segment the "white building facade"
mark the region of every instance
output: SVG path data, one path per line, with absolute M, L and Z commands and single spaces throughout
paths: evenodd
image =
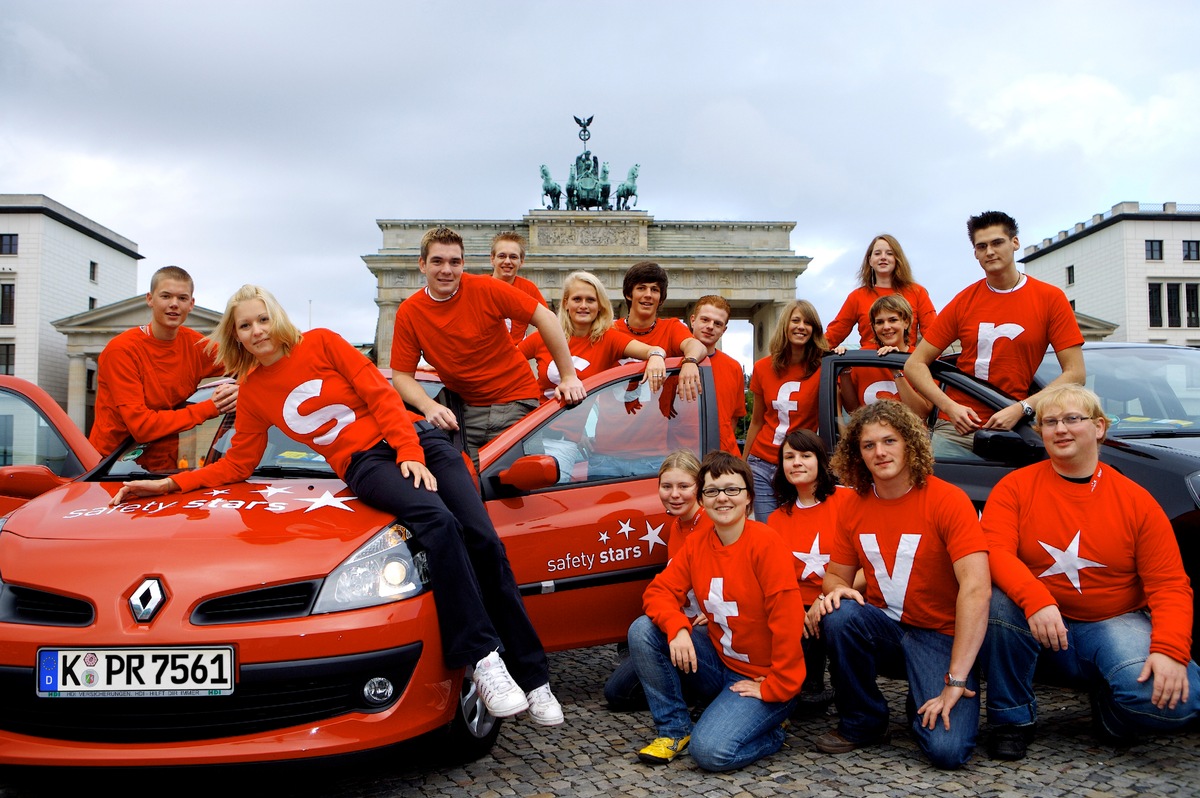
M 1028 274 L 1062 288 L 1076 311 L 1119 325 L 1107 340 L 1200 346 L 1200 205 L 1123 202 L 1042 242 L 1024 249 L 1022 262 Z
M 43 195 L 0 194 L 0 373 L 14 375 L 38 384 L 65 407 L 68 399 L 68 360 L 66 339 L 50 322 L 127 298 L 137 290 L 137 261 L 141 259 L 135 243 Z

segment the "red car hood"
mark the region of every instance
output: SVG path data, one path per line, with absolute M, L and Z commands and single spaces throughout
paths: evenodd
M 10 514 L 0 534 L 0 577 L 19 584 L 71 586 L 76 578 L 89 583 L 106 571 L 124 574 L 117 579 L 123 588 L 128 573 L 192 574 L 203 581 L 229 587 L 276 583 L 325 576 L 373 534 L 395 519 L 360 502 L 340 480 L 264 480 L 128 502 L 116 508 L 107 506 L 120 483 L 76 482 L 48 492 Z

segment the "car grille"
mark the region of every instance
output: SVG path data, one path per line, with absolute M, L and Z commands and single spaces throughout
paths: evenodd
M 26 587 L 7 585 L 0 587 L 0 622 L 54 626 L 88 626 L 94 620 L 94 608 L 86 601 Z
M 309 581 L 258 589 L 219 597 L 202 602 L 191 615 L 191 622 L 196 625 L 212 625 L 253 622 L 301 617 L 309 614 L 322 580 Z
M 421 654 L 422 644 L 418 642 L 388 650 L 340 657 L 241 666 L 234 693 L 227 696 L 116 698 L 38 698 L 35 691 L 35 674 L 32 668 L 0 667 L 0 729 L 41 738 L 83 742 L 138 743 L 196 741 L 272 731 L 298 725 L 312 724 L 352 712 L 380 712 L 395 704 L 407 686 Z M 369 706 L 362 697 L 363 682 L 376 675 L 388 678 L 396 688 L 390 701 L 384 706 Z

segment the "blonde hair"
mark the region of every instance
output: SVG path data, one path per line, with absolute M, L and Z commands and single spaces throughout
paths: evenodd
M 1100 398 L 1093 391 L 1074 383 L 1064 383 L 1044 389 L 1039 396 L 1037 402 L 1035 426 L 1040 429 L 1043 416 L 1048 408 L 1065 409 L 1068 404 L 1075 404 L 1090 418 L 1102 421 L 1105 437 L 1108 429 L 1108 418 L 1104 412 Z
M 687 473 L 695 478 L 700 470 L 701 463 L 694 453 L 687 449 L 677 449 L 668 454 L 664 459 L 658 471 L 658 475 L 660 479 L 666 471 L 674 469 Z
M 586 271 L 576 271 L 567 275 L 563 283 L 562 296 L 558 312 L 560 324 L 568 340 L 574 335 L 574 328 L 567 309 L 567 300 L 573 283 L 582 283 L 591 287 L 596 293 L 598 300 L 598 313 L 589 333 L 589 340 L 593 343 L 597 341 L 612 327 L 614 318 L 613 308 L 604 286 L 594 274 Z
M 800 363 L 805 367 L 807 375 L 811 375 L 819 369 L 822 357 L 830 348 L 824 334 L 824 329 L 814 304 L 806 300 L 793 300 L 786 305 L 772 334 L 769 346 L 774 372 L 780 376 L 791 363 L 791 347 L 788 340 L 787 329 L 791 317 L 797 310 L 812 330 L 809 341 L 805 344 Z
M 223 315 L 213 332 L 208 338 L 207 351 L 224 367 L 226 372 L 242 380 L 257 364 L 257 359 L 242 347 L 237 335 L 235 315 L 237 307 L 247 301 L 259 300 L 263 303 L 270 321 L 271 335 L 280 345 L 284 355 L 288 355 L 293 347 L 302 340 L 302 336 L 274 296 L 261 286 L 246 284 L 230 297 Z
M 862 261 L 859 274 L 860 286 L 874 288 L 875 284 L 875 274 L 869 262 L 877 241 L 884 240 L 891 246 L 896 262 L 892 277 L 892 287 L 894 291 L 899 291 L 915 283 L 911 268 L 900 244 L 894 236 L 884 233 L 876 236 L 871 240 Z

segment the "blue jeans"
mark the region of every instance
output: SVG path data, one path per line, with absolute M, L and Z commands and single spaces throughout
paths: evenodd
M 979 715 L 979 698 L 961 697 L 950 711 L 950 730 L 939 720 L 933 729 L 924 728 L 914 710 L 942 692 L 950 661 L 953 637 L 938 631 L 914 627 L 892 620 L 880 608 L 843 599 L 838 609 L 821 619 L 821 632 L 829 652 L 831 677 L 840 718 L 839 731 L 848 741 L 861 742 L 882 736 L 888 730 L 889 704 L 876 684 L 881 664 L 903 661 L 909 686 L 908 705 L 910 729 L 919 746 L 935 766 L 946 769 L 957 769 L 970 758 L 976 743 Z M 972 672 L 967 677 L 969 689 L 979 692 L 978 677 Z
M 741 768 L 779 750 L 785 740 L 782 724 L 791 714 L 795 700 L 776 703 L 739 695 L 730 689 L 731 684 L 748 678 L 727 668 L 714 649 L 705 626 L 692 632 L 698 667 L 695 673 L 683 673 L 671 664 L 667 636 L 646 616 L 641 616 L 630 626 L 629 639 L 631 660 L 645 691 L 658 736 L 678 739 L 690 735 L 689 752 L 700 767 L 710 771 L 725 771 Z M 700 700 L 711 700 L 694 727 L 683 694 L 684 682 L 694 689 Z
M 777 465 L 751 454 L 746 457 L 753 475 L 753 484 L 755 495 L 753 507 L 754 519 L 766 524 L 769 515 L 780 506 L 775 493 L 774 482 L 774 477 L 777 470 Z
M 1119 737 L 1131 737 L 1138 731 L 1169 731 L 1179 729 L 1200 715 L 1200 669 L 1193 660 L 1187 665 L 1189 700 L 1173 709 L 1155 707 L 1151 701 L 1153 678 L 1138 684 L 1137 679 L 1149 654 L 1151 623 L 1148 613 L 1139 610 L 1102 621 L 1088 622 L 1066 619 L 1068 649 L 1057 652 L 1042 648 L 1032 634 L 1024 613 L 1001 589 L 993 588 L 988 630 L 981 656 L 987 679 L 987 716 L 990 725 L 1026 725 L 1037 721 L 1037 704 L 1033 686 L 1034 672 L 1039 663 L 1072 684 L 1085 685 L 1098 701 L 1101 719 L 1108 732 Z

